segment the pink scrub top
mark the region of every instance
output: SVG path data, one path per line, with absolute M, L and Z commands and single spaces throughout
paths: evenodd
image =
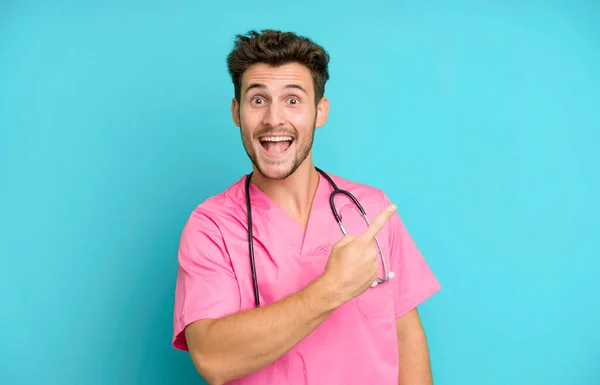
M 438 290 L 440 286 L 396 213 L 378 235 L 389 269 L 396 275 L 391 280 L 367 291 L 339 307 L 309 335 L 273 364 L 230 384 L 290 384 L 299 385 L 364 384 L 397 385 L 399 368 L 396 320 L 416 307 Z M 247 240 L 247 220 L 244 187 L 244 176 L 225 191 L 206 200 L 193 211 L 182 233 L 178 256 L 179 262 L 175 301 L 173 347 L 187 351 L 184 328 L 194 321 L 205 318 L 218 318 L 254 307 L 255 303 Z M 326 179 L 321 175 L 306 231 L 254 185 L 250 185 L 255 256 L 261 306 L 278 301 L 300 290 L 323 273 L 332 245 L 344 235 L 331 212 L 329 199 L 332 188 Z M 338 187 L 350 191 L 363 206 L 369 219 L 373 220 L 391 201 L 381 190 L 330 175 Z M 366 223 L 351 200 L 339 193 L 334 200 L 347 232 L 357 236 L 365 230 Z M 383 267 L 380 261 L 380 270 L 383 277 Z

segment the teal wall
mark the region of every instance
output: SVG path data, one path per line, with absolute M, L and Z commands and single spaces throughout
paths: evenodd
M 177 246 L 182 227 L 192 209 L 205 198 L 224 189 L 248 171 L 250 166 L 228 109 L 233 90 L 224 63 L 235 33 L 268 27 L 297 31 L 325 45 L 331 54 L 330 121 L 316 136 L 315 159 L 320 168 L 383 188 L 400 207 L 400 213 L 444 288 L 420 309 L 430 342 L 435 383 L 447 385 L 600 385 L 600 203 L 600 1 L 524 2 L 408 1 L 373 2 L 314 1 L 310 2 L 181 2 L 1 2 L 0 17 L 0 384 L 88 385 L 107 384 L 202 384 L 186 354 L 170 349 Z

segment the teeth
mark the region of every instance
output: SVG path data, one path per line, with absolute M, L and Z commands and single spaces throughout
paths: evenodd
M 286 141 L 290 141 L 294 138 L 286 136 L 272 136 L 270 137 L 264 137 L 259 140 L 262 142 L 266 141 L 273 142 Z

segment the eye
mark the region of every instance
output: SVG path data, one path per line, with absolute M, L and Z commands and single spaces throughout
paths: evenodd
M 289 100 L 289 103 L 293 105 L 298 104 L 300 102 L 299 98 L 295 97 L 291 97 Z
M 251 102 L 254 104 L 260 105 L 264 103 L 264 99 L 260 97 L 255 97 L 251 99 Z

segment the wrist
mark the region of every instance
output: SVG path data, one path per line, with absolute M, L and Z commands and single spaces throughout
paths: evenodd
M 326 312 L 331 311 L 340 306 L 345 302 L 342 297 L 337 284 L 330 280 L 324 275 L 315 280 L 311 285 L 312 290 L 311 293 L 311 300 Z

